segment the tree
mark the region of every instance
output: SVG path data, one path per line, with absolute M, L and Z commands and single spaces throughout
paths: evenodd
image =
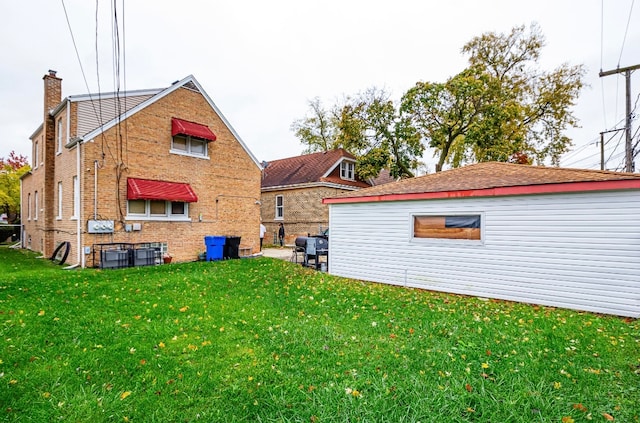
M 357 172 L 361 178 L 376 177 L 383 168 L 389 169 L 390 174 L 396 178 L 414 177 L 414 172 L 418 167 L 420 158 L 425 150 L 419 135 L 408 118 L 401 113 L 385 91 L 372 88 L 356 97 L 347 99 L 346 104 L 341 107 L 338 123 L 338 133 L 336 145 L 349 151 L 357 157 Z
M 322 107 L 320 100 L 317 98 L 309 102 L 311 113 L 304 118 L 295 121 L 290 127 L 305 147 L 304 153 L 323 151 L 338 148 L 343 148 L 356 156 L 357 160 L 356 172 L 360 178 L 376 177 L 383 168 L 388 168 L 393 177 L 411 177 L 419 163 L 418 159 L 424 151 L 419 135 L 411 125 L 409 119 L 400 115 L 397 108 L 384 91 L 373 88 L 352 97 L 347 97 L 328 110 Z
M 17 155 L 13 150 L 7 158 L 0 157 L 0 213 L 5 213 L 9 219 L 9 223 L 14 223 L 19 220 L 20 210 L 20 177 L 30 170 L 26 156 Z
M 514 157 L 542 163 L 546 160 L 557 166 L 561 155 L 573 144 L 564 132 L 568 127 L 577 127 L 577 120 L 570 110 L 583 87 L 584 67 L 563 64 L 550 73 L 535 68 L 545 41 L 537 25 L 533 24 L 528 35 L 524 26 L 513 28 L 509 34 L 486 33 L 474 38 L 463 47 L 463 53 L 469 54 L 469 67 L 443 83 L 419 82 L 402 97 L 401 110 L 411 116 L 411 120 L 423 139 L 439 156 L 437 171 L 446 163 L 456 167 L 468 162 L 491 161 L 513 161 Z
M 292 123 L 291 128 L 302 144 L 306 146 L 302 153 L 306 154 L 323 151 L 327 151 L 334 148 L 336 137 L 336 127 L 335 116 L 329 111 L 322 106 L 320 99 L 317 97 L 309 101 L 309 105 L 311 114 Z

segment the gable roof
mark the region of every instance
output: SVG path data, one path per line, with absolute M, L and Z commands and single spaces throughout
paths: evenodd
M 324 199 L 324 203 L 338 203 L 409 200 L 440 198 L 473 197 L 534 194 L 621 189 L 640 189 L 640 174 L 565 168 L 524 165 L 496 162 L 485 162 L 390 183 L 361 190 L 354 193 L 348 193 L 329 199 Z
M 261 169 L 261 165 L 253 154 L 202 87 L 192 74 L 174 83 L 169 87 L 162 89 L 155 89 L 135 91 L 120 94 L 121 97 L 128 99 L 123 112 L 119 117 L 114 111 L 115 93 L 96 95 L 89 95 L 71 96 L 64 100 L 54 111 L 55 114 L 67 101 L 74 101 L 79 103 L 78 128 L 84 129 L 80 137 L 71 141 L 67 146 L 69 148 L 80 142 L 91 140 L 105 131 L 117 125 L 120 121 L 124 120 L 166 96 L 181 88 L 189 89 L 200 93 L 220 118 L 255 164 Z M 104 107 L 105 113 L 101 113 L 96 117 L 97 107 Z M 83 120 L 80 110 L 89 111 Z
M 348 187 L 355 189 L 369 187 L 368 183 L 358 180 L 346 180 L 332 174 L 332 171 L 339 166 L 342 161 L 346 160 L 355 163 L 356 157 L 342 148 L 329 151 L 314 153 L 282 159 L 270 161 L 263 171 L 263 177 L 261 185 L 263 189 L 272 189 L 312 184 L 339 185 L 343 188 Z

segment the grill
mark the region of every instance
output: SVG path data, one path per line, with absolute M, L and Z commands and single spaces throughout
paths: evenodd
M 295 252 L 303 254 L 303 265 L 309 267 L 315 267 L 316 271 L 322 269 L 321 262 L 321 257 L 326 257 L 324 264 L 328 261 L 328 243 L 327 239 L 318 237 L 297 237 L 295 241 Z

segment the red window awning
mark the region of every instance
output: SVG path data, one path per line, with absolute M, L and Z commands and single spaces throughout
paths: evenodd
M 181 183 L 133 178 L 127 178 L 127 200 L 136 200 L 140 199 L 147 200 L 158 200 L 182 202 L 197 202 L 198 198 L 190 185 L 186 183 Z
M 179 134 L 186 135 L 210 141 L 216 141 L 216 135 L 205 125 L 200 124 L 176 118 L 172 118 L 172 136 Z

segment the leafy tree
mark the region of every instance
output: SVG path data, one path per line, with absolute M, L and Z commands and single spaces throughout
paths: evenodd
M 338 133 L 336 145 L 345 149 L 358 157 L 357 173 L 361 178 L 376 177 L 382 169 L 387 168 L 392 176 L 398 178 L 412 177 L 419 164 L 419 159 L 423 153 L 424 149 L 419 135 L 407 117 L 403 116 L 385 91 L 372 88 L 356 97 L 347 99 L 345 105 L 341 108 L 338 123 Z
M 422 154 L 424 149 L 417 131 L 412 127 L 408 118 L 400 116 L 399 111 L 384 91 L 373 88 L 354 97 L 346 97 L 341 103 L 337 103 L 329 110 L 325 109 L 318 98 L 309 102 L 310 114 L 294 122 L 291 128 L 305 147 L 304 153 L 323 151 L 342 147 L 357 157 L 357 173 L 360 178 L 376 177 L 382 168 L 388 168 L 393 177 L 410 177 L 419 164 L 418 159 Z
M 320 99 L 317 97 L 309 102 L 310 114 L 303 118 L 295 121 L 291 124 L 291 129 L 302 143 L 306 146 L 303 152 L 305 154 L 323 151 L 327 151 L 333 149 L 336 141 L 336 120 L 332 112 L 325 109 L 322 105 Z
M 577 120 L 570 110 L 575 103 L 583 84 L 584 67 L 564 64 L 550 72 L 541 71 L 536 66 L 545 40 L 537 25 L 533 24 L 528 35 L 524 26 L 513 28 L 509 34 L 486 33 L 474 38 L 463 47 L 463 53 L 469 54 L 469 67 L 444 83 L 419 82 L 402 97 L 401 110 L 411 116 L 412 122 L 424 140 L 439 156 L 437 171 L 447 162 L 455 167 L 467 162 L 486 161 L 522 161 L 525 156 L 528 162 L 535 160 L 541 163 L 548 159 L 557 166 L 561 155 L 569 149 L 573 142 L 563 134 L 567 128 L 577 126 Z
M 13 150 L 7 158 L 0 157 L 0 213 L 6 213 L 10 223 L 18 222 L 20 211 L 20 177 L 30 170 L 26 156 L 17 155 Z

